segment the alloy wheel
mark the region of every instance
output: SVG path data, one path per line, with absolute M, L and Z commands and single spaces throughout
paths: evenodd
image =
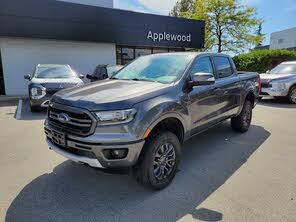
M 176 155 L 174 146 L 170 143 L 166 143 L 158 148 L 156 151 L 153 164 L 153 172 L 156 179 L 161 180 L 168 177 L 171 173 L 175 165 L 176 161 Z

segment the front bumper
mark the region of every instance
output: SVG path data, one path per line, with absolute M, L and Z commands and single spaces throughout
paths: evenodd
M 112 143 L 107 143 L 101 140 L 99 141 L 94 141 L 90 142 L 90 138 L 96 134 L 96 133 L 88 137 L 81 137 L 73 136 L 62 133 L 64 138 L 62 144 L 64 145 L 59 145 L 54 135 L 57 129 L 53 129 L 50 125 L 45 124 L 44 128 L 47 139 L 46 139 L 48 144 L 51 149 L 67 158 L 76 162 L 83 163 L 87 164 L 94 167 L 103 168 L 116 168 L 129 167 L 135 165 L 138 159 L 144 145 L 145 140 L 133 141 L 134 142 Z M 125 158 L 119 159 L 111 159 L 106 157 L 103 151 L 113 149 L 127 149 L 127 154 Z
M 289 89 L 288 91 L 288 89 L 278 88 L 274 88 L 270 87 L 268 88 L 262 88 L 260 93 L 260 97 L 267 96 L 280 97 L 287 96 L 288 94 Z

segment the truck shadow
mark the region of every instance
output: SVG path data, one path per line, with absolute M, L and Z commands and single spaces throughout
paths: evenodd
M 269 99 L 262 99 L 259 103 L 260 105 L 269 107 L 280 108 L 294 108 L 294 109 L 296 108 L 296 104 L 290 104 L 287 100 L 271 99 L 267 98 Z
M 108 221 L 175 221 L 189 215 L 194 218 L 204 221 L 218 221 L 223 219 L 223 212 L 218 212 L 213 209 L 198 208 L 200 204 L 222 185 L 239 169 L 271 134 L 262 127 L 253 125 L 245 135 L 232 132 L 227 122 L 197 136 L 186 142 L 181 165 L 174 181 L 167 189 L 157 192 L 149 191 L 138 185 L 131 176 L 123 174 L 111 174 L 66 161 L 55 167 L 53 172 L 39 176 L 27 185 L 23 189 L 12 202 L 6 214 L 6 222 L 23 221 Z

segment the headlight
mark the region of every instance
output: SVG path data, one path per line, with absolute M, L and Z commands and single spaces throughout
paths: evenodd
M 34 99 L 39 99 L 45 96 L 46 92 L 46 89 L 42 86 L 33 86 L 31 89 L 31 97 Z
M 136 110 L 134 109 L 129 109 L 125 110 L 107 111 L 95 112 L 95 114 L 98 120 L 98 124 L 103 125 L 115 124 L 124 123 L 130 122 L 134 117 L 136 113 Z
M 272 88 L 285 89 L 286 87 L 285 83 L 277 82 L 271 82 L 272 86 Z

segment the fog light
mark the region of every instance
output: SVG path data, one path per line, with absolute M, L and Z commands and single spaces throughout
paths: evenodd
M 124 148 L 120 149 L 107 149 L 103 151 L 105 158 L 110 159 L 122 159 L 126 157 L 128 153 L 128 149 L 127 148 Z

